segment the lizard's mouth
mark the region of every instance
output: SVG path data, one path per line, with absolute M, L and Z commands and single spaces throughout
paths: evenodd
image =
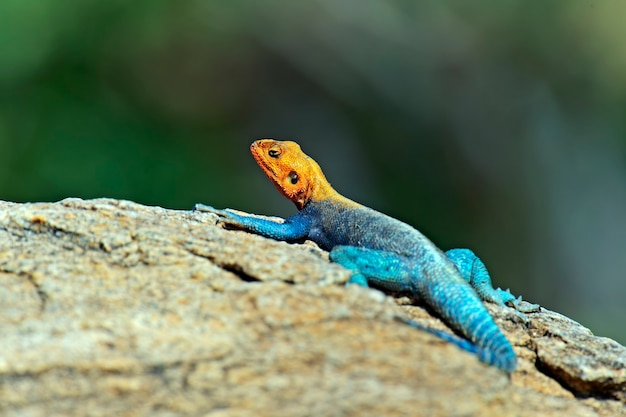
M 253 157 L 259 166 L 264 172 L 269 179 L 276 183 L 277 181 L 277 177 L 276 173 L 273 168 L 272 165 L 267 162 L 263 153 L 263 148 L 258 144 L 259 140 L 252 143 L 250 149 Z

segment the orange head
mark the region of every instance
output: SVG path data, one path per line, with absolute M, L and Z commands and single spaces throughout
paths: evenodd
M 311 201 L 323 200 L 330 197 L 336 193 L 327 181 L 318 164 L 311 158 L 304 154 L 297 143 L 290 141 L 278 141 L 270 139 L 262 139 L 253 142 L 250 149 L 253 156 L 258 164 L 280 192 L 295 204 L 299 211 Z

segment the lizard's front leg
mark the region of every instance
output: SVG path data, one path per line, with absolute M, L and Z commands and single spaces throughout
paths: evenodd
M 226 224 L 235 226 L 277 240 L 284 240 L 288 241 L 301 239 L 307 236 L 310 228 L 309 222 L 303 217 L 297 214 L 287 219 L 282 223 L 254 216 L 245 215 L 237 213 L 230 209 L 221 210 L 202 204 L 196 204 L 193 211 L 198 211 L 216 214 L 220 217 L 220 220 Z
M 487 301 L 503 306 L 508 306 L 514 308 L 516 313 L 525 321 L 529 320 L 523 313 L 535 312 L 541 309 L 539 305 L 522 301 L 521 296 L 516 298 L 509 290 L 494 289 L 490 276 L 486 267 L 480 258 L 475 255 L 470 249 L 452 249 L 445 252 L 446 256 L 456 265 L 464 279 L 466 279 L 475 290 L 482 300 Z

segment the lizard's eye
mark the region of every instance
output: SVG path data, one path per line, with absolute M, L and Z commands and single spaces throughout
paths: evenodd
M 268 151 L 269 156 L 273 158 L 277 158 L 279 157 L 281 153 L 280 149 L 274 148 L 273 148 Z
M 295 185 L 297 183 L 299 179 L 298 175 L 295 171 L 291 171 L 288 175 L 289 180 L 290 178 L 291 183 Z

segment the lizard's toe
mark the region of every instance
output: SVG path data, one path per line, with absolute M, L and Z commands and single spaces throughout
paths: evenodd
M 232 217 L 232 213 L 227 209 L 221 210 L 223 209 L 217 209 L 211 206 L 206 205 L 204 204 L 198 203 L 194 205 L 193 210 L 199 212 L 215 214 L 221 217 Z
M 521 296 L 520 296 L 512 302 L 513 306 L 516 310 L 525 313 L 539 312 L 541 308 L 540 305 L 527 302 L 527 301 L 522 300 Z
M 220 210 L 218 210 L 211 206 L 200 203 L 196 203 L 193 207 L 193 211 L 206 212 L 213 213 Z
M 519 323 L 523 323 L 524 325 L 528 326 L 530 322 L 529 318 L 523 313 L 519 311 L 515 308 L 511 307 L 508 311 L 514 314 L 511 316 L 514 320 L 512 321 L 515 321 Z
M 214 207 L 198 203 L 194 205 L 193 211 L 198 212 L 213 214 L 217 216 L 217 220 L 223 224 L 236 225 L 238 224 L 237 219 L 237 214 L 228 209 L 220 210 L 222 209 L 215 209 Z

